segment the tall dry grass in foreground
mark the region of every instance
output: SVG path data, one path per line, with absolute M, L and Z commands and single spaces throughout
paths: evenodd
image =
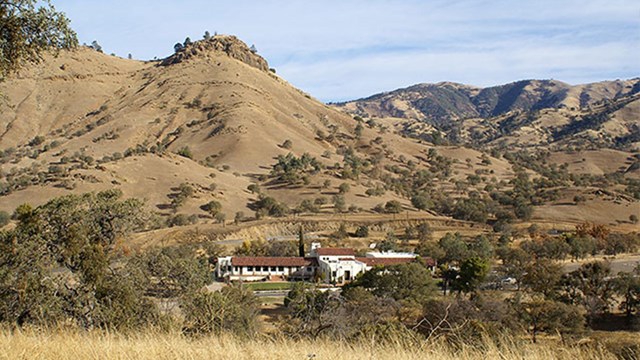
M 14 332 L 0 331 L 0 359 L 220 359 L 391 359 L 395 360 L 408 359 L 460 359 L 464 360 L 483 359 L 538 359 L 542 360 L 559 359 L 608 359 L 613 357 L 602 350 L 591 348 L 568 347 L 516 343 L 508 339 L 499 342 L 487 341 L 479 347 L 467 347 L 457 350 L 438 342 L 426 343 L 420 346 L 404 347 L 400 345 L 378 345 L 374 342 L 355 344 L 331 341 L 244 340 L 228 336 L 215 336 L 193 339 L 177 334 L 146 332 L 132 335 L 112 334 L 102 332 L 46 331 L 27 330 Z

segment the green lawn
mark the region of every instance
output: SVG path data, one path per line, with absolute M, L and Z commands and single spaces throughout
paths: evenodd
M 292 287 L 292 283 L 288 282 L 256 282 L 254 283 L 244 283 L 243 285 L 254 291 L 275 290 L 287 290 Z

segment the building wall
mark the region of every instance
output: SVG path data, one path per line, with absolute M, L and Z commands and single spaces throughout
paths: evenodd
M 323 282 L 328 283 L 343 283 L 352 280 L 360 273 L 366 271 L 366 265 L 360 261 L 356 261 L 353 256 L 344 257 L 346 256 L 318 256 L 319 268 Z M 348 271 L 349 279 L 345 278 Z
M 218 279 L 228 278 L 232 280 L 237 280 L 241 278 L 250 279 L 257 281 L 261 280 L 267 277 L 275 276 L 279 276 L 287 278 L 291 277 L 300 278 L 313 278 L 316 271 L 316 266 L 235 266 L 231 265 L 231 257 L 223 257 L 218 259 L 218 263 L 215 270 L 216 276 Z

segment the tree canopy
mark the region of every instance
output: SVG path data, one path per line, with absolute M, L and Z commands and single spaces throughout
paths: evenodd
M 3 78 L 10 73 L 17 70 L 28 62 L 39 62 L 42 58 L 42 53 L 47 50 L 68 49 L 77 46 L 76 34 L 69 26 L 70 22 L 64 13 L 57 11 L 49 1 L 23 0 L 0 1 L 0 78 Z
M 410 263 L 384 267 L 376 267 L 360 276 L 352 283 L 346 286 L 347 291 L 352 288 L 361 287 L 368 289 L 376 296 L 383 298 L 388 297 L 397 300 L 409 300 L 421 303 L 430 297 L 435 293 L 435 285 L 430 273 L 426 268 L 417 263 Z

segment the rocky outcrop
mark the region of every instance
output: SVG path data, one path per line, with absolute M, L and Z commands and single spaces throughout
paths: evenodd
M 212 53 L 219 52 L 225 53 L 228 56 L 260 70 L 265 71 L 269 71 L 269 66 L 266 60 L 253 51 L 243 42 L 234 36 L 217 35 L 209 39 L 197 41 L 184 47 L 171 56 L 165 59 L 161 63 L 162 66 L 167 66 L 184 62 L 192 59 L 205 58 L 209 58 Z

